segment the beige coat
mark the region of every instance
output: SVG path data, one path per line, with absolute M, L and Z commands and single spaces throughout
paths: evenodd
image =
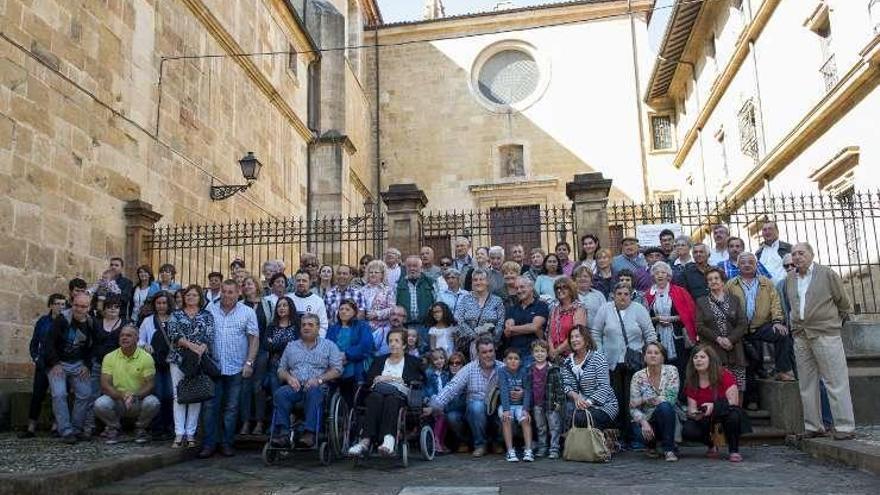
M 758 275 L 758 291 L 755 303 L 755 309 L 753 318 L 749 324 L 749 331 L 754 330 L 759 328 L 768 322 L 777 323 L 784 323 L 785 320 L 781 306 L 779 295 L 771 279 Z M 746 306 L 746 298 L 741 277 L 737 276 L 727 282 L 726 287 L 728 291 L 740 300 L 743 313 L 745 313 Z
M 842 328 L 842 319 L 852 311 L 851 305 L 844 288 L 841 277 L 828 267 L 814 263 L 812 278 L 806 293 L 806 301 L 803 320 L 800 316 L 800 299 L 797 288 L 797 272 L 789 273 L 785 283 L 785 294 L 791 306 L 791 319 L 792 335 L 804 335 L 808 337 L 825 336 L 839 336 Z

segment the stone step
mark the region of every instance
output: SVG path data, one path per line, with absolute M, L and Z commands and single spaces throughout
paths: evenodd
M 863 353 L 859 354 L 847 354 L 847 363 L 850 368 L 880 368 L 880 353 Z
M 765 410 L 753 410 L 745 409 L 746 414 L 750 419 L 753 426 L 771 426 L 771 415 L 769 411 Z
M 757 425 L 753 423 L 752 428 L 752 433 L 744 434 L 741 439 L 741 443 L 752 446 L 765 445 L 784 445 L 788 434 L 787 432 L 781 429 L 768 426 Z

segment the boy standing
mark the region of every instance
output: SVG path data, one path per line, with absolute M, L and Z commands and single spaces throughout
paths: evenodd
M 528 371 L 521 367 L 521 359 L 517 348 L 508 348 L 505 353 L 505 366 L 501 369 L 498 377 L 501 406 L 499 410 L 499 415 L 502 421 L 502 430 L 507 450 L 507 462 L 519 462 L 513 443 L 513 419 L 521 424 L 525 443 L 523 455 L 523 461 L 528 462 L 534 461 L 531 445 L 531 430 L 529 409 L 531 404 L 531 381 Z
M 541 457 L 547 455 L 547 440 L 548 432 L 550 438 L 549 459 L 559 459 L 560 449 L 561 419 L 559 411 L 564 404 L 564 396 L 562 392 L 560 372 L 558 367 L 548 362 L 549 346 L 545 340 L 535 340 L 531 346 L 531 350 L 534 363 L 530 368 L 528 374 L 531 381 L 531 389 L 534 421 L 537 431 L 537 442 L 536 456 Z

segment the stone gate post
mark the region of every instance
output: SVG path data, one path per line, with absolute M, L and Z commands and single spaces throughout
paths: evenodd
M 386 192 L 381 193 L 381 197 L 387 208 L 388 234 L 388 241 L 386 247 L 394 247 L 400 250 L 404 257 L 409 254 L 418 254 L 420 241 L 421 225 L 421 211 L 426 205 L 428 201 L 424 192 L 415 184 L 407 183 L 405 184 L 391 184 Z M 376 253 L 377 258 L 381 259 L 382 253 Z
M 127 201 L 123 210 L 126 220 L 125 264 L 127 276 L 136 281 L 136 270 L 139 265 L 150 264 L 150 255 L 147 249 L 146 240 L 156 223 L 162 218 L 161 214 L 153 210 L 152 205 L 140 200 Z
M 607 207 L 612 180 L 604 178 L 601 172 L 576 174 L 573 181 L 566 183 L 566 194 L 574 204 L 574 213 L 576 225 L 576 239 L 578 243 L 582 236 L 589 233 L 597 236 L 602 246 L 609 246 L 609 233 Z M 580 245 L 573 246 L 574 252 L 580 252 Z

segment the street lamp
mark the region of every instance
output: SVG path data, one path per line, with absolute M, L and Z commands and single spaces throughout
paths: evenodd
M 262 165 L 260 161 L 255 157 L 253 152 L 248 152 L 239 162 L 243 177 L 247 180 L 247 184 L 239 185 L 225 185 L 217 186 L 213 185 L 213 178 L 210 192 L 210 196 L 213 201 L 218 201 L 226 199 L 241 191 L 248 189 L 258 177 Z

